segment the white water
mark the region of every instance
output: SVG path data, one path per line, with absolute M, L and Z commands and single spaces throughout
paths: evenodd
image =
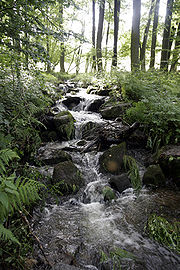
M 136 260 L 128 259 L 121 259 L 121 265 L 122 269 L 145 270 L 176 270 L 180 269 L 180 258 L 176 254 L 148 238 L 144 232 L 144 228 L 148 215 L 158 207 L 160 207 L 157 202 L 158 198 L 158 193 L 153 194 L 144 188 L 138 196 L 133 191 L 133 189 L 129 189 L 118 195 L 118 199 L 112 202 L 104 203 L 102 192 L 103 187 L 108 185 L 108 177 L 99 172 L 99 156 L 103 153 L 92 152 L 83 154 L 79 152 L 71 152 L 72 157 L 75 164 L 81 171 L 87 185 L 76 195 L 74 199 L 68 198 L 62 205 L 47 205 L 40 223 L 37 227 L 36 231 L 46 250 L 46 255 L 53 264 L 63 261 L 70 265 L 70 260 L 67 259 L 67 255 L 75 258 L 78 266 L 82 269 L 90 269 L 93 265 L 97 269 L 113 269 L 111 264 L 108 268 L 102 268 L 99 255 L 101 251 L 108 252 L 116 248 L 120 248 L 132 253 L 137 258 Z M 71 112 L 76 120 L 76 139 L 69 142 L 55 143 L 49 143 L 39 150 L 52 149 L 63 149 L 68 146 L 73 145 L 81 138 L 81 132 L 79 131 L 82 125 L 90 121 L 97 122 L 105 122 L 98 114 L 80 110 L 76 107 Z M 78 105 L 81 109 L 86 107 L 92 99 L 97 98 L 93 95 L 86 95 L 82 89 L 78 95 L 84 98 L 82 104 Z M 115 270 L 120 268 L 116 266 Z

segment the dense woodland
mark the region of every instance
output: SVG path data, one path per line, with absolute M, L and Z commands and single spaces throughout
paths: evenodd
M 27 269 L 25 265 L 25 259 L 32 251 L 34 237 L 29 224 L 30 214 L 37 200 L 46 196 L 47 188 L 41 181 L 42 176 L 31 169 L 37 152 L 43 140 L 42 131 L 45 127 L 44 116 L 50 112 L 50 108 L 57 100 L 62 98 L 63 93 L 57 91 L 58 85 L 70 80 L 76 83 L 81 82 L 83 87 L 94 86 L 98 89 L 111 89 L 110 95 L 111 105 L 123 102 L 132 103 L 130 107 L 123 116 L 123 121 L 129 126 L 138 121 L 141 130 L 146 136 L 146 146 L 155 156 L 161 148 L 168 145 L 179 146 L 180 134 L 180 0 L 87 0 L 83 1 L 63 0 L 1 0 L 0 5 L 0 145 L 0 255 L 0 268 L 7 269 Z M 52 185 L 49 189 L 54 195 L 56 190 Z M 179 241 L 175 251 L 180 252 Z M 179 178 L 176 182 L 176 188 L 179 188 Z

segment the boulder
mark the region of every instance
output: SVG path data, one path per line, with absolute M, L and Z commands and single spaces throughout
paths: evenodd
M 130 106 L 130 103 L 121 103 L 119 104 L 115 104 L 117 105 L 110 106 L 100 109 L 100 113 L 104 119 L 111 120 L 113 120 L 119 117 L 121 117 Z
M 180 186 L 180 145 L 171 145 L 166 147 L 165 146 L 162 150 L 161 148 L 161 153 L 159 157 L 158 161 L 166 177 L 171 178 L 179 188 Z
M 123 173 L 123 174 L 115 176 L 112 176 L 109 181 L 110 184 L 112 188 L 113 188 L 119 192 L 121 193 L 122 192 L 128 188 L 131 188 L 132 186 L 129 178 L 127 173 Z
M 98 136 L 100 128 L 101 126 L 102 128 L 102 124 L 100 123 L 98 123 L 90 121 L 86 123 L 82 126 L 81 133 L 82 131 L 82 139 L 89 140 L 94 140 L 96 136 Z
M 104 104 L 105 100 L 103 99 L 96 99 L 94 100 L 87 106 L 86 110 L 89 111 L 95 112 L 99 112 L 100 105 L 101 106 Z
M 52 184 L 58 184 L 58 187 L 63 194 L 67 194 L 75 192 L 77 192 L 82 185 L 84 184 L 84 179 L 83 181 L 82 175 L 80 171 L 72 162 L 73 161 L 65 161 L 58 164 L 54 167 L 52 182 Z
M 63 100 L 62 103 L 70 110 L 71 110 L 81 102 L 81 98 L 80 97 L 72 96 L 68 96 L 70 97 L 65 97 L 67 98 Z
M 42 152 L 41 152 L 37 159 L 39 161 L 45 164 L 46 165 L 51 165 L 56 164 L 62 162 L 71 160 L 72 162 L 72 158 L 71 155 L 70 155 L 64 151 L 60 149 L 46 149 Z
M 55 265 L 52 267 L 52 270 L 81 270 L 81 269 L 72 265 L 70 265 L 62 263 L 59 263 Z
M 75 120 L 71 114 L 71 113 L 67 111 L 63 111 L 54 116 L 54 123 L 58 132 L 59 137 L 63 140 L 69 140 L 74 138 L 75 132 L 75 128 L 74 124 Z
M 143 184 L 144 184 L 148 186 L 157 187 L 164 186 L 166 182 L 166 181 L 165 177 L 161 168 L 158 163 L 158 165 L 150 165 L 146 170 L 144 174 L 143 179 L 142 178 Z
M 100 170 L 104 172 L 108 172 L 114 174 L 118 174 L 122 172 L 124 167 L 123 160 L 123 158 L 126 153 L 126 146 L 125 142 L 122 143 L 116 146 L 113 146 L 107 150 L 103 153 L 99 160 L 100 166 Z
M 103 192 L 104 200 L 105 201 L 111 201 L 117 198 L 116 197 L 114 190 L 110 187 L 108 186 L 105 186 L 102 191 Z

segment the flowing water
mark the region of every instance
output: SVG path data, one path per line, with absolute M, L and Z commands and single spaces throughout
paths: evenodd
M 180 269 L 180 258 L 176 253 L 171 251 L 147 237 L 144 228 L 146 224 L 148 215 L 160 208 L 169 213 L 174 214 L 174 218 L 180 214 L 180 194 L 177 192 L 160 190 L 155 192 L 150 191 L 144 188 L 138 195 L 133 192 L 133 189 L 127 189 L 121 194 L 116 193 L 118 198 L 114 201 L 105 203 L 103 198 L 102 191 L 103 187 L 107 185 L 108 181 L 108 176 L 99 172 L 99 156 L 103 153 L 94 151 L 87 153 L 83 153 L 78 149 L 77 144 L 81 139 L 81 128 L 86 122 L 106 123 L 107 121 L 102 119 L 99 114 L 87 111 L 88 105 L 95 99 L 99 99 L 99 96 L 86 94 L 86 89 L 81 89 L 76 95 L 81 98 L 81 102 L 70 111 L 76 120 L 76 138 L 68 142 L 57 143 L 49 143 L 42 149 L 69 149 L 74 163 L 81 171 L 85 180 L 85 186 L 75 195 L 69 196 L 58 205 L 54 204 L 47 204 L 42 214 L 40 214 L 39 221 L 34 223 L 34 229 L 40 240 L 48 260 L 54 265 L 60 262 L 71 265 L 75 265 L 82 269 L 109 269 L 166 270 L 175 270 Z M 120 264 L 114 263 L 110 260 L 105 263 L 101 262 L 101 256 L 102 252 L 108 254 L 116 248 L 122 249 L 128 251 L 131 255 L 121 259 Z M 60 110 L 68 110 L 59 102 L 56 107 Z M 49 172 L 52 173 L 52 167 Z M 76 151 L 72 150 L 76 147 Z

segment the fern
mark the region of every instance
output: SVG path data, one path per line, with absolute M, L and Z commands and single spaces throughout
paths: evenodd
M 20 245 L 20 243 L 10 230 L 5 228 L 1 223 L 0 225 L 0 239 L 5 240 L 3 241 L 7 241 L 9 240 L 19 245 Z
M 130 178 L 131 183 L 134 189 L 136 190 L 140 190 L 142 187 L 141 178 L 140 180 L 139 170 L 137 166 L 136 160 L 132 157 L 127 155 L 125 155 L 123 159 L 125 168 L 128 170 L 128 174 Z
M 2 149 L 4 150 L 0 150 L 0 173 L 3 174 L 6 170 L 5 165 L 8 165 L 9 164 L 9 160 L 10 161 L 14 158 L 18 158 L 19 160 L 19 157 L 16 152 L 15 152 L 10 149 Z

